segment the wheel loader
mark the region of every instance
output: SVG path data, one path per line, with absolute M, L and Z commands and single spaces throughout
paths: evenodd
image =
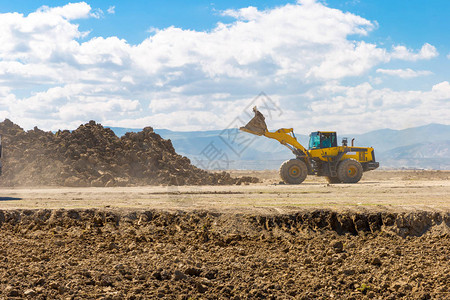
M 352 146 L 347 146 L 348 142 L 345 137 L 342 141 L 342 145 L 338 146 L 336 132 L 330 131 L 319 131 L 310 133 L 309 150 L 302 146 L 297 140 L 294 133 L 293 128 L 282 128 L 272 132 L 267 129 L 264 116 L 255 106 L 253 109 L 255 116 L 249 121 L 247 125 L 240 127 L 241 131 L 277 140 L 292 151 L 296 158 L 285 161 L 280 168 L 280 176 L 283 181 L 288 184 L 299 184 L 303 182 L 308 175 L 326 176 L 329 183 L 355 183 L 359 182 L 362 176 L 363 172 L 373 170 L 379 167 L 379 162 L 376 163 L 374 149 L 371 147 L 355 147 L 352 139 Z

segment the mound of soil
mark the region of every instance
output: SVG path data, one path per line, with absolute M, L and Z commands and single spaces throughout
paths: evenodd
M 417 212 L 401 213 L 338 213 L 322 210 L 286 215 L 233 215 L 201 211 L 173 213 L 158 211 L 52 210 L 14 210 L 0 212 L 0 298 L 52 299 L 56 298 L 87 299 L 219 299 L 447 299 L 450 283 L 450 236 L 448 232 L 450 217 L 448 213 Z
M 2 136 L 3 154 L 3 174 L 0 178 L 0 184 L 4 186 L 44 186 L 53 185 L 78 187 L 91 186 L 98 187 L 167 184 L 168 185 L 202 185 L 235 184 L 258 182 L 257 178 L 248 177 L 232 178 L 227 172 L 217 173 L 211 173 L 193 166 L 188 158 L 177 154 L 170 140 L 163 139 L 149 127 L 144 128 L 140 133 L 127 133 L 121 138 L 117 137 L 112 130 L 92 121 L 83 125 L 71 132 L 67 130 L 59 131 L 55 133 L 42 131 L 36 127 L 32 130 L 26 132 L 17 125 L 7 119 L 0 124 L 0 132 Z

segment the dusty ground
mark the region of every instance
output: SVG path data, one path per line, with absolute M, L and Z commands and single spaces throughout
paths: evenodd
M 260 176 L 264 183 L 254 185 L 232 186 L 104 188 L 75 188 L 1 189 L 0 208 L 0 299 L 151 299 L 155 298 L 178 299 L 366 299 L 448 299 L 450 282 L 450 172 L 377 171 L 365 174 L 361 183 L 353 185 L 329 185 L 321 178 L 310 178 L 300 186 L 279 185 L 275 172 L 255 172 L 234 174 Z
M 374 171 L 366 173 L 359 184 L 327 184 L 325 178 L 310 176 L 300 185 L 282 185 L 276 171 L 236 171 L 231 173 L 236 176 L 255 176 L 261 178 L 263 182 L 259 184 L 222 186 L 161 186 L 94 188 L 72 188 L 50 187 L 38 189 L 10 188 L 0 188 L 0 209 L 33 208 L 135 208 L 139 209 L 190 210 L 204 209 L 222 212 L 247 212 L 278 213 L 301 209 L 318 207 L 339 210 L 344 208 L 387 209 L 395 209 L 400 207 L 404 209 L 448 209 L 450 205 L 450 171 Z

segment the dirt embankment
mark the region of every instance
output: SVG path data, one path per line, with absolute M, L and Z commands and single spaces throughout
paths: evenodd
M 217 173 L 211 173 L 193 166 L 188 158 L 177 154 L 170 140 L 163 139 L 149 127 L 144 128 L 140 133 L 127 133 L 121 138 L 117 137 L 112 130 L 92 121 L 71 132 L 66 130 L 55 133 L 43 131 L 37 128 L 26 132 L 8 119 L 0 123 L 0 132 L 2 136 L 3 154 L 3 174 L 0 178 L 0 186 L 47 186 L 51 185 L 80 187 L 91 186 L 98 187 L 166 184 L 171 185 L 200 185 L 235 184 L 258 182 L 257 178 L 248 177 L 234 178 L 225 172 Z
M 37 299 L 54 298 L 138 299 L 165 298 L 191 299 L 196 298 L 216 299 L 220 297 L 235 299 L 331 299 L 399 299 L 444 299 L 449 295 L 450 277 L 450 214 L 441 212 L 379 213 L 334 212 L 327 210 L 316 210 L 284 215 L 254 215 L 224 214 L 201 211 L 193 212 L 130 211 L 126 212 L 95 210 L 15 210 L 0 212 L 0 297 Z

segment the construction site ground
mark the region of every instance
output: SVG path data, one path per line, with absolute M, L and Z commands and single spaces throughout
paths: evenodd
M 130 187 L 92 188 L 47 187 L 37 188 L 1 188 L 0 209 L 60 209 L 83 208 L 140 209 L 185 210 L 189 211 L 201 209 L 235 213 L 251 212 L 258 213 L 286 213 L 300 209 L 327 208 L 336 210 L 361 208 L 370 210 L 409 209 L 441 210 L 450 209 L 450 171 L 374 171 L 366 173 L 358 184 L 328 184 L 324 177 L 309 176 L 302 185 L 289 185 L 281 184 L 277 171 L 231 171 L 231 176 L 252 176 L 260 178 L 261 183 L 244 185 L 206 186 L 201 185 L 189 186 L 152 186 Z
M 232 171 L 231 176 L 254 176 L 261 179 L 261 183 L 217 186 L 74 187 L 0 188 L 0 299 L 155 299 L 392 299 L 450 299 L 450 171 L 376 171 L 365 173 L 359 184 L 328 184 L 324 178 L 309 176 L 303 184 L 297 186 L 281 184 L 276 171 Z

